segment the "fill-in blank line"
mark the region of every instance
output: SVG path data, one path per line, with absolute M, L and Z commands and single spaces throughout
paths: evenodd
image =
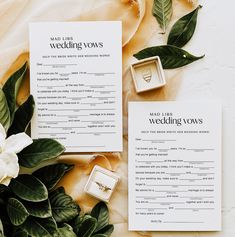
M 151 163 L 149 162 L 154 163 L 161 163 L 166 161 L 138 161 L 136 162 L 143 163 Z
M 166 198 L 166 196 L 149 196 L 151 197 L 145 196 L 136 196 L 136 198 L 150 199 L 162 198 Z
M 101 122 L 115 122 L 115 120 L 85 120 L 80 122 L 98 122 L 96 123 Z
M 55 88 L 66 87 L 64 85 L 62 86 L 52 86 L 54 85 L 46 86 L 40 86 L 38 85 L 37 87 L 47 88 L 51 88 L 54 87 L 52 88 L 57 87 Z
M 147 210 L 145 209 L 150 210 L 156 210 L 154 209 L 159 210 L 157 209 L 162 210 L 167 210 L 169 208 L 136 208 L 137 210 L 141 209 L 139 210 L 143 209 Z
M 93 135 L 98 134 L 116 134 L 116 132 L 79 132 L 76 134 L 95 134 Z
M 214 163 L 216 161 L 185 161 L 183 162 L 192 163 Z
M 85 127 L 49 127 L 52 128 L 58 128 L 67 129 L 80 128 L 87 128 Z
M 116 109 L 52 109 L 49 111 L 81 111 L 79 110 L 83 111 L 82 110 L 88 111 L 86 110 L 90 111 L 103 110 L 104 111 L 108 110 L 109 112 L 111 110 L 112 111 Z
M 78 145 L 80 146 L 66 146 L 69 147 L 73 148 L 86 147 L 95 147 L 102 148 L 106 146 L 96 146 L 98 145 L 91 146 L 93 145 L 89 146 L 84 146 Z
M 206 149 L 202 148 L 201 149 L 199 148 L 194 148 L 196 149 L 190 148 L 192 149 L 186 149 L 189 150 L 197 150 L 195 151 L 199 150 L 202 151 L 200 150 L 209 151 L 214 151 L 216 149 L 208 149 L 204 148 Z
M 71 114 L 65 114 L 61 115 L 56 115 L 59 117 L 79 117 L 82 116 L 80 117 L 85 116 L 91 116 L 88 114 L 81 114 L 77 115 Z
M 115 75 L 115 73 L 113 72 L 88 72 L 85 74 L 92 75 Z
M 49 133 L 39 133 L 39 135 L 45 135 L 43 134 L 48 135 L 53 134 L 51 135 L 58 134 L 71 134 L 69 133 L 62 133 L 56 132 L 53 132 Z
M 163 190 L 159 191 L 160 190 L 154 192 L 161 192 L 172 193 L 183 192 L 187 192 L 189 191 L 183 190 L 174 190 L 176 191 L 170 190 Z
M 185 173 L 167 173 L 165 174 L 172 175 L 178 175 L 187 174 Z
M 192 181 L 197 180 L 201 180 L 203 179 L 199 179 L 187 178 L 189 179 L 186 178 L 184 179 L 178 179 L 181 180 L 185 180 Z
M 103 104 L 105 103 L 97 103 L 93 102 L 95 103 L 91 102 L 90 103 L 88 102 L 84 103 L 80 103 L 83 105 L 92 105 Z
M 83 99 L 88 97 L 66 97 L 66 99 Z
M 191 198 L 193 199 L 196 198 L 194 199 L 201 198 L 199 199 L 204 198 L 215 198 L 212 196 L 180 196 L 180 198 Z
M 95 96 L 97 97 L 91 97 L 93 98 L 104 99 L 115 98 L 117 98 L 113 96 L 109 97 Z
M 196 221 L 165 221 L 162 223 L 177 223 L 182 224 L 180 223 L 185 224 L 183 223 L 188 224 L 195 224 L 199 223 L 197 224 L 201 223 L 205 223 L 206 222 Z
M 207 186 L 205 187 L 215 186 L 213 185 L 199 185 L 201 184 L 193 185 L 179 185 L 175 184 L 171 185 L 165 185 L 153 184 L 149 185 L 151 184 L 145 186 L 170 186 L 171 187 L 176 186 L 174 187 L 178 186 L 176 187 L 181 186 Z
M 216 208 L 175 208 L 175 210 L 213 210 Z
M 95 91 L 95 92 L 104 93 L 112 93 L 117 91 L 97 91 L 99 90 Z
M 69 122 L 66 120 L 62 120 L 64 121 L 37 121 L 40 123 L 56 123 Z
M 150 204 L 160 204 L 164 205 L 169 204 L 167 205 L 176 204 L 185 204 L 185 202 L 147 202 Z
M 44 66 L 75 66 L 78 64 L 41 64 Z
M 143 141 L 147 141 L 156 142 L 161 141 L 159 142 L 171 141 L 175 141 L 177 140 L 168 139 L 164 140 L 166 139 L 162 140 L 156 140 L 146 139 L 141 140 Z
M 190 174 L 203 175 L 212 175 L 216 173 L 190 173 Z

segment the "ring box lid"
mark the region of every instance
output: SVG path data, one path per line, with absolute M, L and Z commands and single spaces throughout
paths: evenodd
M 137 94 L 138 93 L 154 89 L 159 88 L 165 85 L 166 83 L 165 77 L 163 69 L 160 58 L 157 56 L 153 57 L 152 57 L 144 59 L 132 64 L 131 66 L 131 70 L 132 78 L 133 79 Z
M 97 165 L 93 168 L 93 169 L 85 186 L 84 191 L 88 194 L 96 198 L 105 202 L 109 202 L 110 199 L 120 179 L 121 178 L 112 172 Z M 102 190 L 102 188 L 108 187 L 108 190 Z M 98 186 L 102 184 L 102 187 Z

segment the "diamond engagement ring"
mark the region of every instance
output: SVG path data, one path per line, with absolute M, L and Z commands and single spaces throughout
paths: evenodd
M 107 187 L 107 186 L 100 183 L 96 181 L 95 183 L 98 185 L 99 189 L 103 191 L 104 192 L 108 192 L 106 191 L 111 190 L 111 188 Z

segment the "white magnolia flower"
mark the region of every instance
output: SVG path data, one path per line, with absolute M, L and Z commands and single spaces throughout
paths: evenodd
M 16 154 L 17 153 L 18 153 L 33 142 L 31 138 L 26 134 L 24 132 L 16 134 L 11 136 L 6 139 L 6 134 L 5 130 L 1 124 L 0 125 L 0 184 L 9 185 L 10 182 L 12 178 L 16 178 L 17 177 L 19 173 L 19 169 L 18 158 Z

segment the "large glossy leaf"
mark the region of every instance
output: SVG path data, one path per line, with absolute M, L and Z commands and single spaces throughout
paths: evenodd
M 10 198 L 8 201 L 7 205 L 7 209 L 8 215 L 10 219 L 12 224 L 16 226 L 23 224 L 29 215 L 28 211 L 27 210 L 22 203 L 18 200 L 14 198 Z
M 12 237 L 28 237 L 28 234 L 24 231 L 20 230 L 18 231 L 12 235 L 14 236 Z
M 52 190 L 55 186 L 65 174 L 67 172 L 73 168 L 75 166 L 73 165 L 61 163 L 57 163 L 59 164 L 56 164 L 44 167 L 34 172 L 33 175 L 40 179 L 48 189 L 48 190 Z
M 177 21 L 173 26 L 168 37 L 168 41 L 167 44 L 172 45 L 179 47 L 183 47 L 184 45 L 188 43 L 188 42 L 192 37 L 195 31 L 197 20 L 198 11 L 202 6 L 199 5 L 195 10 L 184 16 Z
M 4 232 L 2 222 L 0 218 L 0 237 L 4 237 Z
M 84 216 L 79 216 L 75 217 L 71 222 L 70 220 L 70 225 L 72 226 L 75 233 L 77 234 L 81 226 L 81 225 L 85 219 L 87 219 L 91 217 L 90 215 L 82 215 Z
M 58 228 L 58 233 L 59 237 L 77 237 L 77 235 L 73 232 L 73 228 L 69 225 L 68 224 L 64 224 L 64 226 L 60 228 Z
M 60 154 L 64 152 L 65 148 L 58 142 L 52 139 L 35 139 L 32 144 L 28 146 L 19 153 L 18 156 L 20 165 L 24 167 L 31 168 L 36 167 L 40 162 L 44 161 L 58 157 Z
M 35 217 L 44 218 L 48 218 L 52 216 L 52 212 L 51 207 L 49 201 L 50 200 L 46 200 L 42 202 L 23 202 L 24 205 L 30 215 Z
M 32 95 L 30 95 L 26 101 L 16 110 L 13 122 L 8 132 L 8 135 L 16 134 L 22 132 L 24 132 L 27 128 L 30 122 L 33 115 L 35 104 L 34 100 Z
M 163 30 L 163 32 L 164 34 L 172 16 L 172 0 L 154 0 L 153 4 L 152 13 L 154 15 L 158 22 L 160 26 Z
M 142 50 L 133 56 L 140 60 L 146 58 L 155 56 L 159 56 L 161 60 L 163 68 L 166 69 L 173 69 L 181 67 L 191 63 L 200 59 L 204 57 L 204 55 L 198 57 L 193 55 L 182 49 L 175 46 L 167 45 L 162 45 L 164 46 L 160 46 L 150 47 Z
M 103 228 L 107 225 L 109 224 L 109 214 L 107 206 L 104 202 L 100 202 L 92 209 L 91 214 L 91 216 L 97 219 L 97 223 L 96 232 L 97 232 Z
M 10 188 L 9 187 L 2 184 L 0 184 L 0 197 L 4 199 L 10 195 L 11 193 Z
M 10 182 L 10 187 L 13 193 L 22 199 L 26 201 L 37 202 L 39 202 L 47 200 L 48 196 L 48 192 L 45 186 L 40 180 L 33 176 L 31 175 L 25 174 L 23 175 L 19 175 L 16 179 L 12 179 L 11 184 Z
M 49 198 L 51 205 L 53 218 L 57 221 L 55 222 L 66 222 L 71 220 L 78 215 L 80 210 L 79 211 L 78 207 L 71 197 L 66 194 L 63 187 L 60 187 L 49 194 Z
M 77 230 L 76 234 L 78 235 L 76 236 L 83 237 L 89 237 L 93 235 L 91 234 L 93 234 L 95 230 L 97 225 L 97 219 L 92 217 L 88 215 L 84 218 L 83 219 L 80 224 L 79 229 L 75 229 Z
M 22 67 L 10 76 L 6 82 L 3 87 L 3 91 L 6 97 L 10 113 L 10 119 L 11 123 L 13 122 L 16 105 L 16 93 L 17 95 L 16 84 L 17 82 L 21 82 L 26 72 L 27 68 L 27 61 Z
M 108 237 L 108 235 L 102 234 L 94 234 L 96 235 L 92 235 L 92 237 Z
M 53 218 L 42 219 L 42 218 L 29 217 L 21 226 L 22 229 L 27 232 L 30 236 L 37 237 L 56 237 L 58 236 L 57 231 L 57 227 L 56 223 L 53 219 Z
M 2 89 L 0 89 L 0 122 L 5 129 L 7 131 L 10 125 L 10 113 L 6 99 L 5 95 Z
M 111 236 L 111 235 L 114 230 L 114 226 L 112 224 L 108 224 L 110 225 L 107 225 L 103 228 L 97 232 L 95 233 L 98 234 L 103 234 L 107 236 L 107 237 Z

